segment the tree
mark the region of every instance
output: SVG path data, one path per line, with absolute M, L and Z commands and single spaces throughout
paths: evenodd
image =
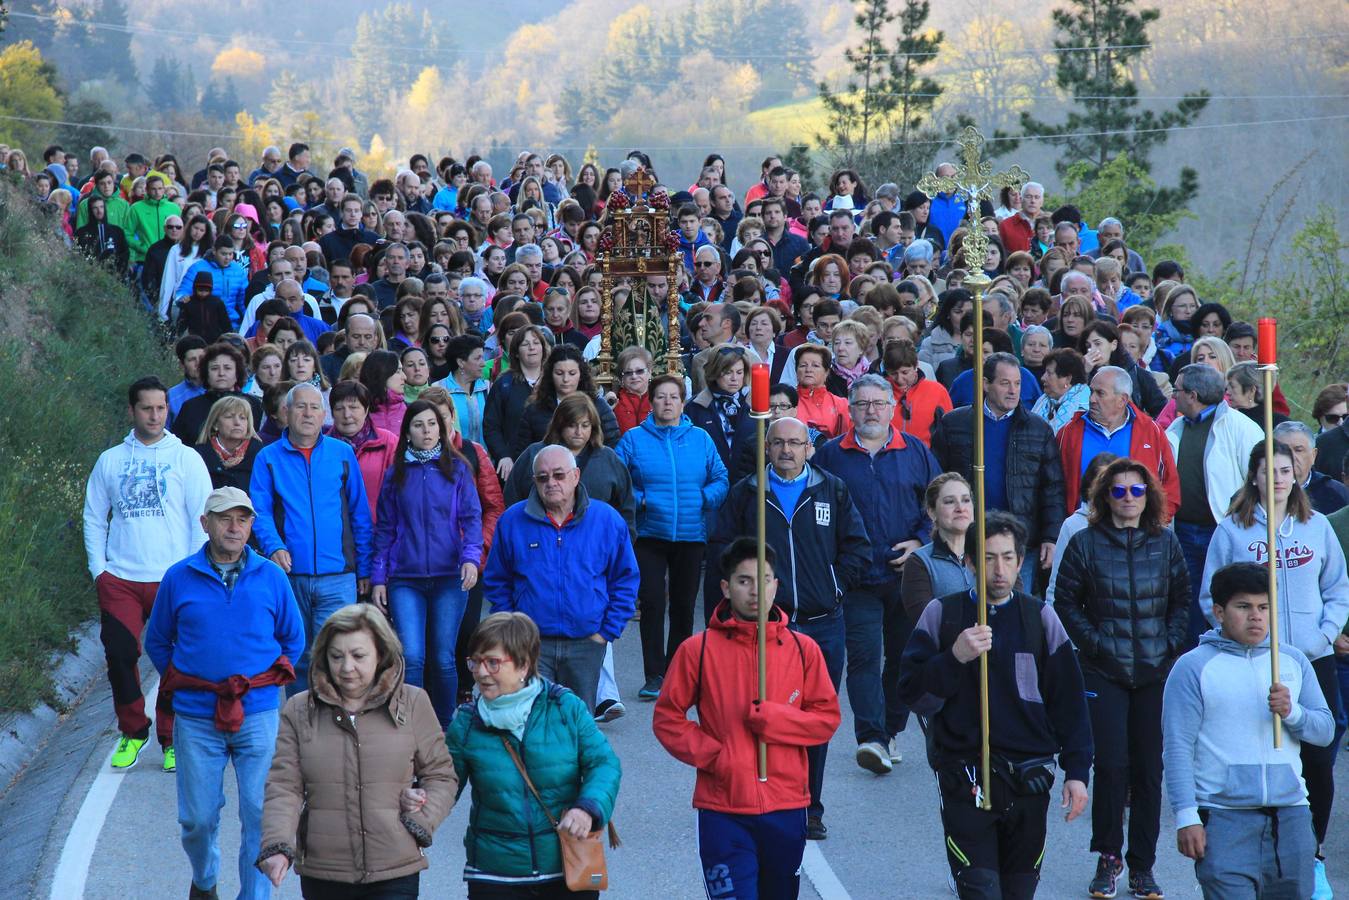
M 243 107 L 236 90 L 233 76 L 227 76 L 221 81 L 212 79 L 203 93 L 200 104 L 202 114 L 209 119 L 225 122 L 231 121 Z
M 144 86 L 144 92 L 152 107 L 162 114 L 180 113 L 197 105 L 195 80 L 190 66 L 185 66 L 176 55 L 158 56 L 152 67 L 148 82 Z
M 0 49 L 0 141 L 17 147 L 38 148 L 48 143 L 53 133 L 53 127 L 45 122 L 24 120 L 61 120 L 65 101 L 56 86 L 56 73 L 29 40 L 23 40 Z
M 88 150 L 97 145 L 112 151 L 119 143 L 116 133 L 100 126 L 112 123 L 112 115 L 104 105 L 95 99 L 85 97 L 72 100 L 66 108 L 64 118 L 68 121 L 82 124 L 59 127 L 57 134 L 57 142 L 68 152 L 75 152 L 86 159 Z
M 1123 153 L 1145 172 L 1150 171 L 1149 152 L 1167 140 L 1167 129 L 1188 126 L 1208 104 L 1208 91 L 1189 93 L 1173 108 L 1165 111 L 1140 110 L 1134 68 L 1150 47 L 1147 28 L 1161 18 L 1158 9 L 1135 9 L 1135 0 L 1068 0 L 1070 7 L 1053 10 L 1052 19 L 1058 35 L 1055 40 L 1057 53 L 1056 84 L 1062 90 L 1070 92 L 1078 109 L 1069 111 L 1063 123 L 1051 126 L 1025 111 L 1020 117 L 1023 130 L 1046 139 L 1062 148 L 1056 171 L 1064 175 L 1076 164 L 1085 164 L 1083 183 L 1088 183 L 1112 160 Z M 1113 214 L 1126 216 L 1144 211 L 1163 213 L 1184 208 L 1198 192 L 1198 175 L 1192 167 L 1183 167 L 1176 188 L 1159 188 L 1142 208 L 1116 209 Z
M 391 92 L 400 91 L 412 82 L 426 65 L 450 66 L 455 55 L 448 25 L 444 20 L 433 18 L 429 10 L 418 13 L 409 3 L 394 3 L 377 12 L 363 13 L 358 20 L 346 103 L 361 143 L 367 143 L 385 121 Z
M 939 137 L 927 121 L 943 88 L 923 71 L 934 62 L 944 40 L 943 32 L 924 29 L 931 8 L 927 0 L 903 0 L 898 11 L 891 11 L 889 0 L 860 0 L 854 22 L 863 35 L 862 43 L 844 52 L 853 72 L 842 91 L 833 90 L 822 80 L 817 89 L 827 114 L 828 135 L 817 136 L 817 140 L 830 150 L 836 165 L 859 170 L 866 182 L 875 183 L 884 180 L 916 181 L 932 154 L 929 148 Z M 886 31 L 898 21 L 899 35 L 892 43 L 887 43 Z

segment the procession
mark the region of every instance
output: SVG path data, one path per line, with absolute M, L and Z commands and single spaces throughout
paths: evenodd
M 739 170 L 712 144 L 695 167 L 655 151 L 533 146 L 508 154 L 427 147 L 381 171 L 361 171 L 366 151 L 278 137 L 252 158 L 231 145 L 181 157 L 132 130 L 121 147 L 0 144 L 0 200 L 92 281 L 152 352 L 111 370 L 102 453 L 84 459 L 68 527 L 82 543 L 99 673 L 41 755 L 81 728 L 89 764 L 71 765 L 34 873 L 33 896 L 252 898 L 789 898 L 1330 898 L 1345 879 L 1334 773 L 1349 721 L 1349 375 L 1311 357 L 1308 324 L 1278 309 L 1220 303 L 1187 257 L 1129 239 L 1150 214 L 1088 196 L 972 121 L 942 136 L 918 173 L 838 167 L 803 172 L 795 148 Z

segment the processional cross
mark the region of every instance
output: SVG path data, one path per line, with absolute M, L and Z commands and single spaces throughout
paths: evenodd
M 992 165 L 982 159 L 983 138 L 973 126 L 968 126 L 958 140 L 962 162 L 953 176 L 939 176 L 930 172 L 918 182 L 917 188 L 930 198 L 939 192 L 966 196 L 968 225 L 961 251 L 969 274 L 963 283 L 973 293 L 975 333 L 974 348 L 973 463 L 975 511 L 978 624 L 986 627 L 988 619 L 987 583 L 985 578 L 986 514 L 984 424 L 984 388 L 983 291 L 992 282 L 983 272 L 988 242 L 980 221 L 979 200 L 992 198 L 994 188 L 1021 186 L 1028 180 L 1028 174 L 1017 165 L 1002 173 L 993 172 Z M 976 792 L 977 803 L 984 809 L 991 809 L 991 768 L 988 653 L 979 655 L 981 737 L 981 789 Z M 1027 553 L 1037 552 L 1038 548 L 1026 548 Z
M 649 191 L 656 186 L 657 181 L 644 167 L 640 167 L 624 180 L 624 188 L 634 201 L 644 199 L 648 196 Z
M 980 222 L 979 200 L 992 199 L 994 189 L 1006 187 L 1019 187 L 1029 180 L 1029 175 L 1019 166 L 1015 165 L 1005 172 L 994 172 L 992 164 L 982 158 L 985 139 L 973 126 L 967 126 L 957 141 L 962 161 L 953 176 L 938 176 L 934 173 L 928 173 L 917 183 L 917 188 L 930 198 L 942 191 L 950 195 L 963 194 L 967 199 L 967 213 L 968 227 L 962 246 L 966 269 L 971 274 L 965 280 L 966 285 L 987 285 L 990 281 L 982 274 L 988 243 Z

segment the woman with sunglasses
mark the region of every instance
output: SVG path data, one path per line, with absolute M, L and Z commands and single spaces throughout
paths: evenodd
M 1136 897 L 1162 896 L 1152 874 L 1160 825 L 1162 766 L 1161 710 L 1166 676 L 1189 642 L 1189 576 L 1179 539 L 1166 526 L 1167 502 L 1155 475 L 1143 464 L 1125 457 L 1109 464 L 1092 483 L 1088 527 L 1071 538 L 1058 570 L 1054 606 L 1078 651 L 1085 682 L 1096 750 L 1091 848 L 1100 858 L 1088 891 L 1092 896 L 1113 897 L 1126 858 L 1129 866 L 1129 890 Z M 1124 857 L 1124 822 L 1126 805 L 1129 811 L 1128 850 Z
M 1318 426 L 1316 442 L 1317 455 L 1313 469 L 1332 478 L 1342 480 L 1345 457 L 1349 452 L 1349 392 L 1343 382 L 1327 386 L 1318 393 L 1313 403 L 1312 414 Z
M 1341 701 L 1335 661 L 1341 630 L 1349 616 L 1349 583 L 1344 552 L 1327 517 L 1313 510 L 1307 495 L 1295 477 L 1292 451 L 1285 443 L 1274 444 L 1274 502 L 1267 498 L 1265 443 L 1252 447 L 1244 483 L 1233 499 L 1228 516 L 1219 522 L 1209 545 L 1199 597 L 1200 607 L 1212 622 L 1211 582 L 1215 571 L 1235 562 L 1253 562 L 1267 566 L 1267 511 L 1271 506 L 1276 527 L 1275 550 L 1278 584 L 1278 636 L 1284 644 L 1296 647 L 1309 659 L 1330 710 L 1338 709 Z M 1334 794 L 1333 766 L 1341 740 L 1337 738 L 1326 748 L 1303 743 L 1301 749 L 1302 775 L 1305 781 L 1317 845 L 1318 881 L 1324 877 L 1321 849 L 1327 834 Z

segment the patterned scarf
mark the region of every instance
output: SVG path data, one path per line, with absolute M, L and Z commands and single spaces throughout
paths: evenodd
M 713 401 L 719 415 L 723 431 L 729 438 L 733 433 L 733 424 L 739 414 L 742 398 L 739 392 L 730 394 L 719 391 L 713 389 L 712 394 Z
M 231 468 L 237 465 L 245 458 L 249 445 L 249 441 L 245 440 L 232 452 L 225 448 L 214 433 L 210 438 L 210 444 L 221 460 L 222 465 L 226 468 Z
M 365 444 L 376 437 L 376 430 L 372 421 L 368 417 L 360 430 L 351 436 L 343 435 L 334 428 L 330 428 L 327 433 L 331 436 L 347 443 L 357 450 L 361 449 Z
M 864 355 L 859 358 L 858 362 L 851 367 L 845 367 L 835 360 L 832 365 L 833 371 L 842 377 L 849 388 L 859 378 L 863 375 L 868 374 L 870 367 L 869 362 Z
M 405 453 L 404 461 L 410 463 L 417 462 L 431 462 L 440 458 L 442 451 L 442 446 L 441 442 L 437 442 L 437 444 L 431 448 L 423 450 L 416 449 L 409 446 Z

